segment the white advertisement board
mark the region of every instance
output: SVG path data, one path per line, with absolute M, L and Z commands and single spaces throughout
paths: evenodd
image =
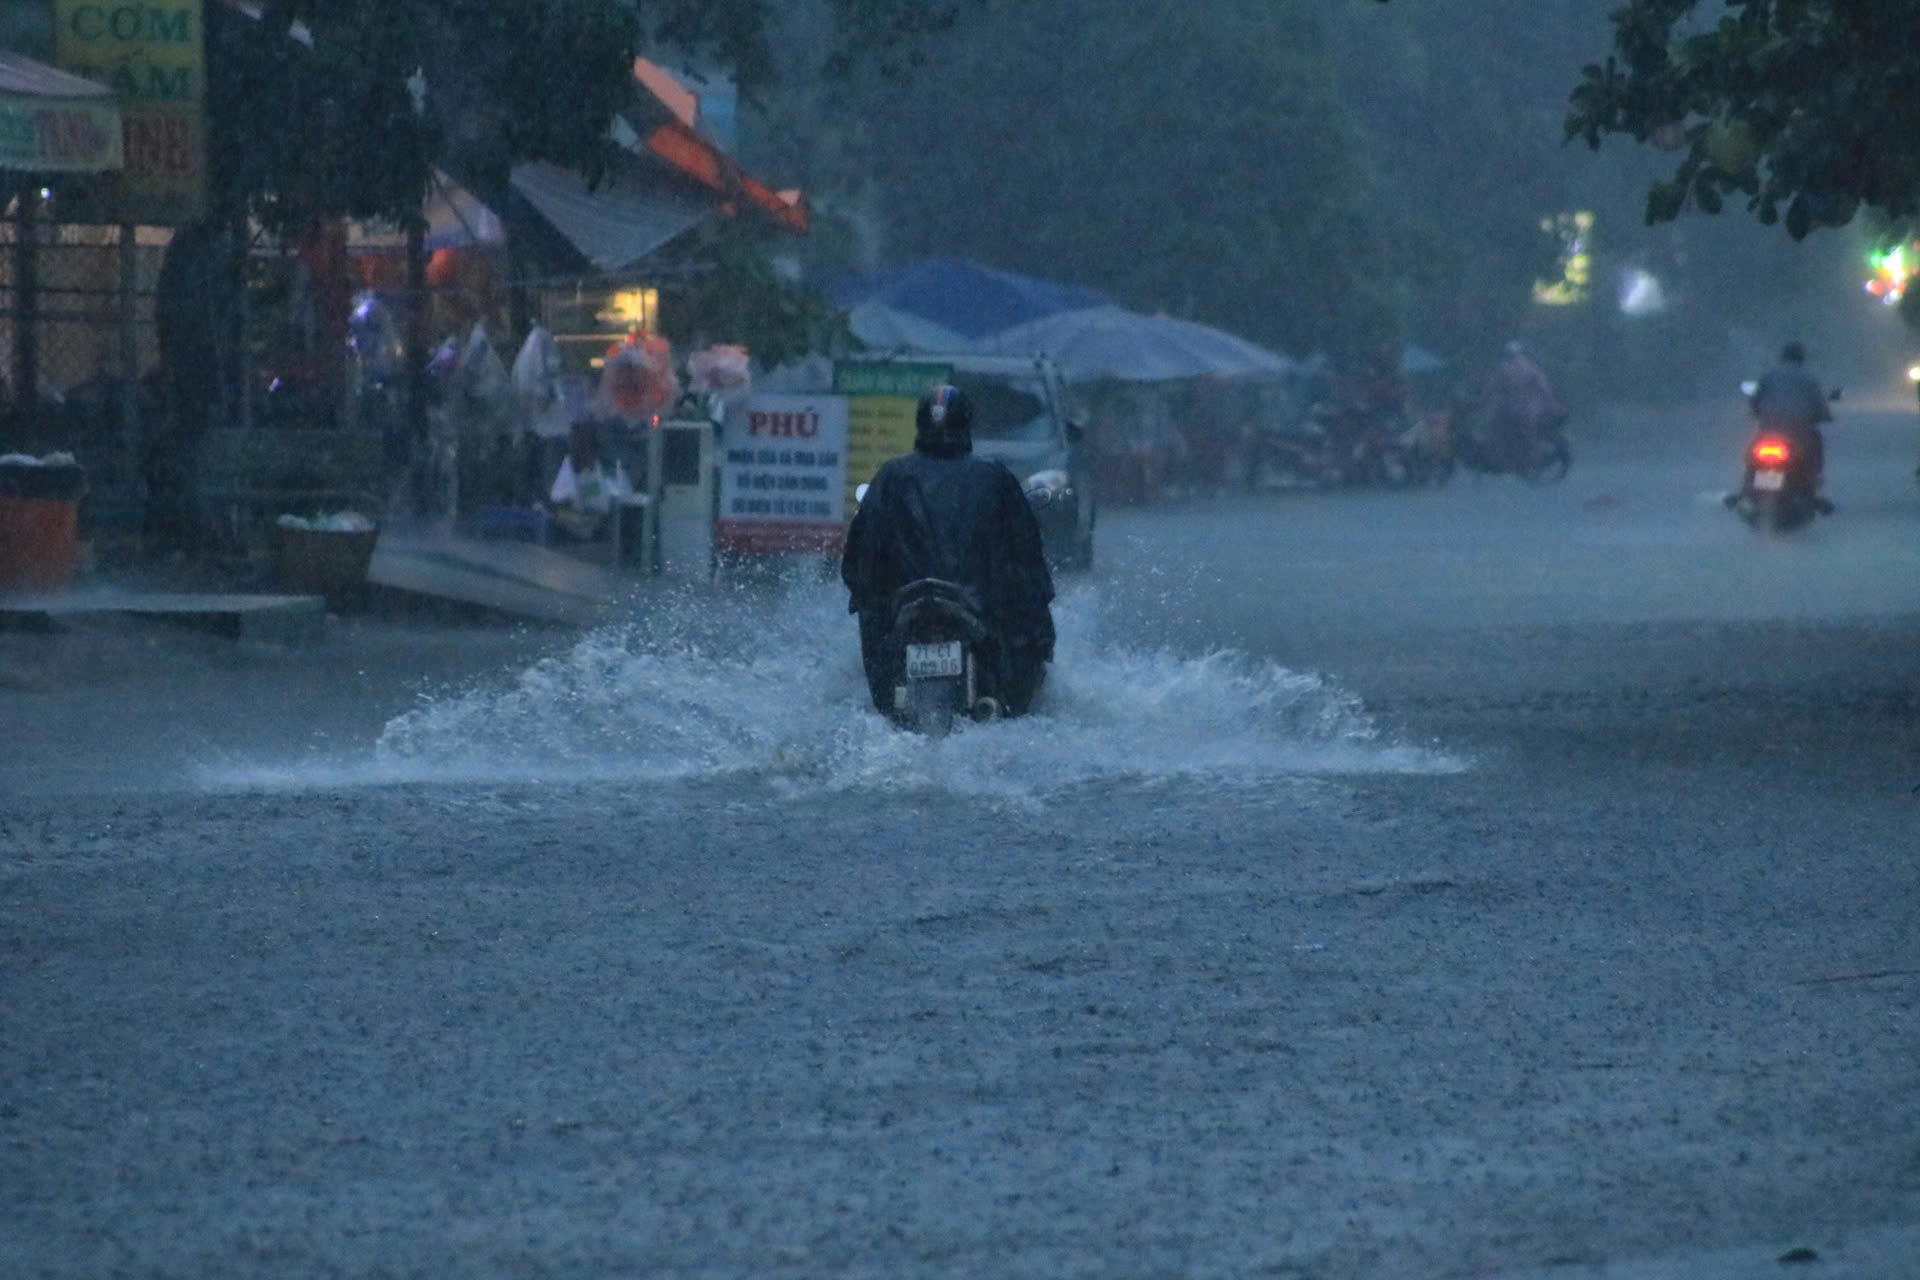
M 730 410 L 722 425 L 716 545 L 720 550 L 746 552 L 837 551 L 843 543 L 846 520 L 845 475 L 848 428 L 846 397 L 759 394 L 748 397 Z

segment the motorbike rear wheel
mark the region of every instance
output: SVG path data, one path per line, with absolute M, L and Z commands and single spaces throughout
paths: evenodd
M 1795 494 L 1764 493 L 1754 495 L 1751 504 L 1752 513 L 1748 522 L 1759 531 L 1776 535 L 1788 533 L 1810 523 L 1815 518 L 1816 510 L 1812 501 Z
M 945 737 L 951 732 L 956 714 L 964 697 L 963 683 L 958 677 L 914 679 L 908 682 L 909 696 L 906 711 L 907 727 L 930 737 Z

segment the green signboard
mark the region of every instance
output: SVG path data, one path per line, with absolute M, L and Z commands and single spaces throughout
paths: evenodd
M 931 386 L 951 380 L 953 368 L 946 364 L 867 361 L 840 361 L 834 365 L 833 392 L 848 399 L 848 432 L 846 450 L 846 510 L 850 513 L 857 508 L 856 491 L 889 459 L 912 450 L 915 433 L 915 414 L 919 400 Z
M 903 363 L 872 361 L 839 361 L 834 365 L 833 393 L 839 395 L 901 397 L 917 400 L 932 386 L 950 380 L 953 372 L 951 365 L 928 363 Z

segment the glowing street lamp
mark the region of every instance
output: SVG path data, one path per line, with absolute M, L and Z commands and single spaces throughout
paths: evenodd
M 1901 245 L 1872 254 L 1870 261 L 1874 274 L 1865 284 L 1866 291 L 1886 305 L 1894 305 L 1900 301 L 1912 280 L 1917 265 L 1920 265 L 1920 242 L 1911 246 Z

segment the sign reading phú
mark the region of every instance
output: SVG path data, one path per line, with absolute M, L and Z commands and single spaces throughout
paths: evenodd
M 840 396 L 754 395 L 734 407 L 723 424 L 715 545 L 723 550 L 764 553 L 837 550 L 843 541 L 846 513 L 844 492 L 847 402 Z

